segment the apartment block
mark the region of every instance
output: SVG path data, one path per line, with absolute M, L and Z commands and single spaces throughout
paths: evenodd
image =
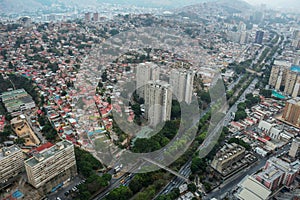
M 74 147 L 72 143 L 68 141 L 61 141 L 52 146 L 34 154 L 33 157 L 25 161 L 25 167 L 28 177 L 28 181 L 31 185 L 39 190 L 39 192 L 44 194 L 49 192 L 58 185 L 77 174 L 77 170 L 74 149 Z
M 289 152 L 289 156 L 293 157 L 291 158 L 296 158 L 300 156 L 299 151 L 300 153 L 300 138 L 298 137 L 296 138 L 294 138 L 291 145 Z
M 284 94 L 294 97 L 297 97 L 300 93 L 300 66 L 292 65 L 291 63 L 283 61 L 275 61 L 273 66 L 271 72 L 269 80 L 269 85 L 276 90 L 284 92 Z
M 171 88 L 169 84 L 163 81 L 157 80 L 159 81 L 149 81 L 145 88 L 145 116 L 150 122 L 150 126 L 154 127 L 160 123 L 164 121 L 170 120 L 171 115 L 172 97 L 172 93 Z
M 289 163 L 279 158 L 275 157 L 271 157 L 266 163 L 264 168 L 262 172 L 258 173 L 256 176 L 256 180 L 257 180 L 264 185 L 264 186 L 273 191 L 279 188 L 284 185 L 288 187 L 293 183 L 300 169 L 300 164 L 299 160 L 294 161 Z
M 5 182 L 9 179 L 17 175 L 23 171 L 24 169 L 24 163 L 23 154 L 21 150 L 18 146 L 14 145 L 9 147 L 4 147 L 1 149 L 0 156 L 0 184 Z
M 285 106 L 282 118 L 287 122 L 293 124 L 295 126 L 300 126 L 300 98 L 296 98 L 287 101 Z
M 170 82 L 169 82 L 171 86 L 173 94 L 177 99 L 179 102 L 183 102 L 184 101 L 189 104 L 192 100 L 193 90 L 194 72 L 192 70 L 178 69 L 172 69 L 171 71 L 170 78 Z
M 160 72 L 160 68 L 156 64 L 149 62 L 145 62 L 147 63 L 141 63 L 137 66 L 136 75 L 136 83 L 137 93 L 140 97 L 144 98 L 144 88 L 148 83 L 150 81 L 154 81 L 159 80 Z

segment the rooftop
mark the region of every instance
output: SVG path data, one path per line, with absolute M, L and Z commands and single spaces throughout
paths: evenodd
M 33 157 L 25 161 L 25 165 L 26 164 L 30 166 L 34 166 L 40 162 L 56 154 L 66 148 L 72 145 L 72 143 L 68 141 L 64 140 L 64 141 L 59 142 L 49 148 L 47 148 L 33 155 Z
M 263 200 L 268 199 L 268 198 L 271 193 L 271 191 L 263 185 L 253 177 L 251 176 L 247 176 L 242 180 L 240 184 L 241 188 L 237 195 L 240 199 L 247 200 Z
M 300 161 L 298 160 L 295 161 L 291 163 L 286 162 L 279 158 L 275 157 L 271 157 L 268 161 L 270 163 L 270 167 L 272 165 L 284 171 L 285 172 L 292 172 L 299 171 L 300 167 Z
M 295 72 L 300 73 L 300 66 L 294 65 L 292 65 L 290 69 L 291 71 Z
M 3 101 L 5 101 L 12 98 L 16 98 L 17 96 L 17 99 L 19 95 L 28 95 L 26 91 L 23 89 L 17 89 L 19 90 L 15 90 L 2 93 L 0 96 L 1 97 Z
M 282 171 L 278 169 L 274 166 L 272 166 L 268 168 L 264 171 L 258 174 L 258 176 L 264 179 L 265 180 L 267 180 L 271 182 L 278 178 L 279 177 L 283 174 L 283 171 Z
M 21 150 L 18 146 L 14 145 L 13 146 L 7 147 L 3 147 L 1 151 L 2 151 L 0 154 L 0 160 L 2 160 L 2 159 L 10 154 L 14 153 L 20 150 Z

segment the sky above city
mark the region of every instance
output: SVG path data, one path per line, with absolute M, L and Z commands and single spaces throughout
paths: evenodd
M 300 9 L 300 1 L 298 0 L 244 0 L 247 2 L 251 4 L 261 4 L 263 3 L 269 6 L 274 7 L 291 7 Z

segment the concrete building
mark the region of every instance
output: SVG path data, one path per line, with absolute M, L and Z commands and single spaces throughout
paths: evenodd
M 160 68 L 156 64 L 149 62 L 145 62 L 147 63 L 141 63 L 137 66 L 136 75 L 136 83 L 137 93 L 140 97 L 144 98 L 144 86 L 146 86 L 147 85 L 149 81 L 154 81 L 159 80 L 160 72 Z
M 292 124 L 296 126 L 300 126 L 300 98 L 296 98 L 287 101 L 285 106 L 282 118 L 287 122 Z
M 99 22 L 99 13 L 95 12 L 97 13 L 93 13 L 93 21 L 97 22 L 98 20 Z
M 62 141 L 33 155 L 33 157 L 25 161 L 25 167 L 27 174 L 28 178 L 28 182 L 34 187 L 38 189 L 41 194 L 45 194 L 52 191 L 55 187 L 61 184 L 68 179 L 76 175 L 77 171 L 74 149 L 74 147 L 72 143 L 68 141 Z
M 172 93 L 170 85 L 168 83 L 161 81 L 157 80 L 159 81 L 149 81 L 145 88 L 145 116 L 150 122 L 150 126 L 154 127 L 160 123 L 164 121 L 170 120 L 171 115 L 172 97 Z
M 256 179 L 269 189 L 273 191 L 277 189 L 281 186 L 284 185 L 288 187 L 293 183 L 300 169 L 300 164 L 299 160 L 294 161 L 289 163 L 279 158 L 275 157 L 271 157 L 266 163 L 262 172 L 261 172 L 256 175 Z
M 246 44 L 248 39 L 248 33 L 246 31 L 242 31 L 240 34 L 240 38 L 239 43 L 242 44 Z
M 293 32 L 292 41 L 292 45 L 291 43 L 292 47 L 293 47 L 297 49 L 300 49 L 300 30 L 296 30 Z
M 270 166 L 270 167 L 256 175 L 256 180 L 257 180 L 264 185 L 264 186 L 273 191 L 280 187 L 282 185 L 285 173 L 284 175 L 284 172 L 282 170 L 278 169 L 274 166 Z
M 180 102 L 184 101 L 189 104 L 192 100 L 193 91 L 194 73 L 192 70 L 178 69 L 172 69 L 171 71 L 170 78 L 170 82 L 169 82 L 172 88 L 173 95 L 177 98 L 178 101 Z
M 274 60 L 274 66 L 273 64 L 269 80 L 269 85 L 278 91 L 282 89 L 280 88 L 285 86 L 285 83 L 286 75 L 289 67 L 290 69 L 291 65 L 289 62 L 276 60 L 275 62 Z
M 221 174 L 225 174 L 233 168 L 237 161 L 241 161 L 245 156 L 246 155 L 246 151 L 245 148 L 237 144 L 233 143 L 231 144 L 225 144 L 222 148 L 222 149 L 218 151 L 211 164 L 212 169 L 213 168 Z
M 273 68 L 272 66 L 271 74 L 269 80 L 269 84 L 270 86 L 278 91 L 283 91 L 285 95 L 289 95 L 293 97 L 297 97 L 300 93 L 300 66 L 292 65 L 291 63 L 283 61 L 275 61 Z
M 24 169 L 24 163 L 23 154 L 21 150 L 18 146 L 14 145 L 9 147 L 4 147 L 1 149 L 0 156 L 0 184 L 5 183 L 6 181 L 22 172 Z
M 90 21 L 91 17 L 91 13 L 90 12 L 86 12 L 88 13 L 85 13 L 85 21 Z
M 289 156 L 291 156 L 293 158 L 298 158 L 300 155 L 299 156 L 300 148 L 300 138 L 298 137 L 293 139 L 291 147 L 289 151 Z
M 300 78 L 296 72 L 291 70 L 288 70 L 286 76 L 285 82 L 284 93 L 292 96 L 293 97 L 297 97 L 299 92 L 299 86 Z
M 259 123 L 258 128 L 262 130 L 265 134 L 269 136 L 273 139 L 279 139 L 282 131 L 283 130 L 276 125 L 277 124 L 272 124 L 264 120 L 261 120 Z
M 238 199 L 245 200 L 265 200 L 269 199 L 270 195 L 271 195 L 272 191 L 270 190 L 258 181 L 252 176 L 246 176 L 238 185 L 237 193 L 235 195 Z
M 256 32 L 255 41 L 254 42 L 258 44 L 262 44 L 264 35 L 264 32 L 262 31 L 258 31 Z
M 35 103 L 30 95 L 23 89 L 20 89 L 16 90 L 5 92 L 0 95 L 0 99 L 1 99 L 4 105 L 7 110 L 12 116 L 16 116 L 20 114 L 21 114 L 22 111 L 31 109 L 35 107 Z

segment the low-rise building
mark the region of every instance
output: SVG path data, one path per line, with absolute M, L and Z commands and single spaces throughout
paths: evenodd
M 269 199 L 270 195 L 271 195 L 272 191 L 270 190 L 258 181 L 252 176 L 246 176 L 238 185 L 238 189 L 236 194 L 235 195 L 238 199 L 245 200 L 265 200 Z
M 16 116 L 22 113 L 20 112 L 22 111 L 31 109 L 35 107 L 35 103 L 30 95 L 23 89 L 19 89 L 17 90 L 16 90 L 5 92 L 0 95 L 0 98 L 8 112 L 13 116 Z

